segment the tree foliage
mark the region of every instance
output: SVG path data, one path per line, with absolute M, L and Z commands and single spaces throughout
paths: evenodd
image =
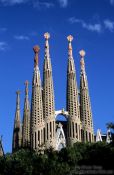
M 112 122 L 110 122 L 106 124 L 107 128 L 109 129 L 113 129 L 114 131 L 114 123 Z
M 53 149 L 46 150 L 44 154 L 39 153 L 39 154 L 33 151 L 27 150 L 22 149 L 12 154 L 6 154 L 5 157 L 6 158 L 2 157 L 0 159 L 0 175 L 59 175 L 72 175 L 79 174 L 82 169 L 87 170 L 87 168 L 92 169 L 92 167 L 100 167 L 100 170 L 104 170 L 106 171 L 110 170 L 114 172 L 114 168 L 113 164 L 114 160 L 114 148 L 111 144 L 101 143 L 103 142 L 99 142 L 97 143 L 75 143 L 73 147 L 68 147 L 63 149 L 59 152 L 52 150 Z

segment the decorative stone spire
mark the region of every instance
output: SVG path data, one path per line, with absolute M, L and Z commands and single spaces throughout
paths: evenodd
M 69 35 L 67 38 L 69 44 L 68 45 L 68 55 L 71 59 L 73 57 L 72 52 L 72 44 L 71 43 L 73 39 L 73 36 Z
M 81 65 L 81 70 L 84 71 L 85 71 L 85 64 L 84 60 L 85 54 L 86 54 L 84 50 L 81 50 L 79 53 L 81 57 L 80 63 Z
M 38 54 L 40 49 L 39 46 L 38 47 L 37 45 L 33 47 L 34 55 L 35 53 L 34 60 L 34 70 L 33 81 L 33 85 L 35 85 L 38 84 L 36 85 L 41 84 L 40 76 L 40 73 L 38 65 Z M 40 82 L 38 82 L 39 80 Z
M 31 148 L 35 150 L 38 150 L 43 143 L 44 145 L 44 127 L 43 112 L 42 95 L 42 91 L 41 82 L 40 73 L 38 65 L 38 58 L 39 46 L 35 46 L 33 49 L 35 54 L 34 63 L 34 69 L 32 85 L 32 98 L 31 115 Z
M 40 49 L 39 46 L 38 47 L 37 45 L 33 47 L 34 53 L 35 53 L 34 62 L 34 67 L 37 67 L 38 65 L 38 54 Z
M 28 85 L 29 83 L 26 79 L 25 84 L 25 108 L 28 109 L 30 108 L 29 104 L 28 95 Z
M 85 72 L 85 64 L 84 60 L 85 54 L 86 54 L 84 50 L 81 50 L 79 53 L 81 58 L 80 62 L 81 70 L 84 74 Z
M 49 46 L 49 41 L 48 41 L 50 37 L 50 34 L 48 32 L 44 34 L 45 42 L 45 62 L 44 67 L 45 65 L 44 69 L 47 70 L 48 69 L 52 71 L 51 60 L 50 59 Z
M 73 145 L 75 142 L 80 141 L 80 115 L 79 108 L 78 93 L 78 89 L 77 85 L 76 76 L 75 65 L 72 52 L 72 47 L 71 42 L 73 39 L 74 38 L 70 35 L 67 37 L 68 41 L 68 59 L 67 76 L 67 103 L 66 107 L 69 115 L 68 120 L 68 124 L 67 139 L 68 145 Z
M 45 42 L 45 57 L 49 58 L 50 57 L 49 52 L 49 45 L 48 41 L 50 37 L 50 34 L 48 32 L 44 34 Z
M 4 156 L 4 152 L 2 144 L 2 137 L 1 135 L 0 142 L 0 157 L 3 156 Z
M 87 77 L 86 74 L 85 67 L 85 63 L 84 59 L 85 55 L 86 54 L 84 50 L 80 50 L 79 53 L 81 58 L 80 62 L 81 72 L 81 79 L 82 77 L 81 81 L 82 80 L 80 85 L 83 89 L 84 87 L 88 89 Z
M 69 72 L 73 71 L 71 72 L 75 72 L 75 65 L 72 52 L 72 44 L 73 36 L 69 35 L 67 38 L 68 42 L 68 59 L 69 59 L 68 63 L 68 67 L 67 71 Z
M 20 90 L 16 91 L 17 96 L 16 103 L 16 110 L 20 110 L 20 91 L 18 91 Z M 17 117 L 19 117 L 18 115 Z
M 82 50 L 79 53 L 81 58 L 80 65 L 81 65 L 80 82 L 80 113 L 82 124 L 82 128 L 81 132 L 82 140 L 85 142 L 93 142 L 94 140 L 93 122 L 91 107 L 91 105 L 89 93 L 88 84 L 85 68 L 85 64 L 84 60 L 85 52 L 86 51 Z
M 51 61 L 49 51 L 49 46 L 48 39 L 50 38 L 50 34 L 49 33 L 45 33 L 44 35 L 45 41 L 45 56 L 44 63 L 43 80 L 43 107 L 45 123 L 45 131 L 46 129 L 45 136 L 46 146 L 47 148 L 51 147 L 55 148 L 55 113 L 54 96 L 54 90 L 53 85 L 52 70 Z
M 20 91 L 16 91 L 17 98 L 16 99 L 16 110 L 14 124 L 13 134 L 13 138 L 12 149 L 13 151 L 19 149 L 21 147 L 22 139 L 22 131 L 20 117 L 21 119 L 20 114 Z
M 81 50 L 79 53 L 81 58 L 80 63 L 81 70 L 81 74 L 83 74 L 83 80 L 84 86 L 88 88 L 87 85 L 87 79 L 85 69 L 85 63 L 84 59 L 85 55 L 86 54 L 84 50 Z
M 25 98 L 24 107 L 23 120 L 22 135 L 22 146 L 25 147 L 29 147 L 30 145 L 30 107 L 28 97 L 28 85 L 29 83 L 26 79 L 25 84 Z

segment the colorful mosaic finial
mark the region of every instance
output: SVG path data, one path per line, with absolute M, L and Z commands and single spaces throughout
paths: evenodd
M 80 52 L 79 53 L 81 57 L 84 57 L 86 53 L 85 52 L 84 50 L 80 50 Z
M 34 46 L 33 49 L 35 54 L 34 63 L 34 67 L 38 66 L 38 54 L 40 49 L 38 45 Z

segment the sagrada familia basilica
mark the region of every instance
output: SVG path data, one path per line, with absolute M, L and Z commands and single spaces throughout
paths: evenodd
M 72 42 L 73 38 L 70 34 L 67 38 L 68 42 L 68 63 L 67 70 L 66 75 L 67 73 L 66 94 L 66 109 L 61 109 L 63 110 L 56 111 L 55 107 L 54 92 L 54 85 L 53 81 L 51 59 L 50 60 L 49 42 L 50 34 L 45 32 L 44 36 L 45 40 L 45 51 L 43 73 L 43 83 L 41 83 L 38 55 L 39 51 L 39 46 L 34 46 L 33 51 L 34 49 L 34 67 L 32 83 L 32 88 L 31 107 L 29 103 L 28 90 L 28 81 L 25 82 L 25 95 L 23 116 L 23 120 L 21 123 L 20 110 L 20 91 L 15 92 L 17 96 L 16 99 L 16 109 L 14 123 L 12 145 L 12 152 L 21 148 L 29 148 L 36 151 L 43 150 L 47 149 L 51 147 L 55 150 L 59 150 L 67 146 L 72 146 L 76 142 L 94 142 L 94 137 L 93 120 L 92 115 L 90 98 L 89 94 L 88 83 L 85 68 L 85 60 L 84 62 L 85 51 L 83 50 L 79 51 L 80 59 L 80 90 L 78 90 L 75 65 L 72 50 Z M 57 115 L 62 115 L 66 118 L 65 122 L 57 120 Z
M 45 51 L 43 73 L 43 83 L 41 83 L 40 73 L 38 61 L 39 46 L 34 46 L 33 51 L 34 49 L 34 67 L 32 83 L 32 89 L 31 106 L 30 108 L 28 93 L 28 81 L 25 82 L 25 97 L 24 104 L 23 119 L 22 124 L 20 118 L 20 91 L 16 92 L 17 96 L 16 101 L 16 110 L 15 114 L 13 134 L 12 149 L 13 151 L 17 150 L 22 147 L 29 148 L 37 151 L 40 149 L 47 149 L 51 147 L 56 150 L 59 150 L 64 147 L 72 145 L 76 142 L 94 142 L 94 137 L 93 120 L 92 115 L 90 98 L 89 94 L 88 83 L 85 68 L 85 60 L 84 62 L 85 51 L 81 50 L 79 53 L 81 58 L 80 63 L 81 68 L 80 75 L 80 91 L 78 88 L 76 78 L 76 72 L 75 65 L 73 57 L 72 48 L 72 42 L 73 38 L 70 34 L 67 38 L 68 42 L 68 56 L 67 77 L 67 81 L 66 104 L 66 110 L 63 109 L 58 111 L 55 110 L 54 89 L 54 85 L 53 81 L 51 59 L 50 60 L 49 42 L 50 34 L 45 32 L 44 36 L 45 40 Z M 56 120 L 58 115 L 62 115 L 66 118 L 66 122 L 61 123 L 61 122 Z

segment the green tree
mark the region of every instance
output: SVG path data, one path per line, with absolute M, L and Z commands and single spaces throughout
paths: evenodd
M 109 129 L 113 129 L 114 131 L 114 123 L 112 122 L 110 122 L 106 124 L 108 130 Z
M 87 166 L 93 166 L 93 165 L 97 166 L 101 166 L 103 169 L 108 170 L 114 170 L 113 164 L 114 160 L 114 146 L 111 144 L 107 144 L 103 142 L 100 142 L 96 143 L 75 143 L 72 147 L 68 147 L 64 148 L 60 151 L 55 151 L 51 148 L 47 150 L 46 150 L 44 154 L 34 152 L 26 149 L 27 150 L 22 149 L 12 154 L 10 153 L 5 155 L 5 160 L 4 157 L 0 157 L 0 175 L 59 175 L 72 175 L 79 174 L 80 172 L 80 167 L 84 165 Z

